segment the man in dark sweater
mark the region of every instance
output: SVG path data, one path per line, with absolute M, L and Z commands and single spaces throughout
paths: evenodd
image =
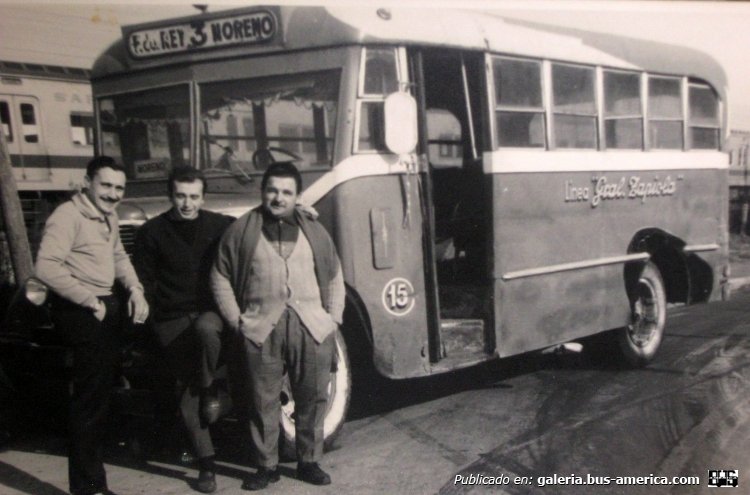
M 165 363 L 176 384 L 181 415 L 199 462 L 200 471 L 196 489 L 207 494 L 216 490 L 213 446 L 208 427 L 218 418 L 219 408 L 214 381 L 221 345 L 222 320 L 216 311 L 209 285 L 208 276 L 215 256 L 216 246 L 224 231 L 234 221 L 231 217 L 201 209 L 206 191 L 206 180 L 200 171 L 187 167 L 173 168 L 168 181 L 168 192 L 172 205 L 171 209 L 148 221 L 137 231 L 134 253 L 134 264 L 152 309 L 151 323 L 164 350 Z

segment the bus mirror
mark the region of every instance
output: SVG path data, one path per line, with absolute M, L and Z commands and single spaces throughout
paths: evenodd
M 385 131 L 385 142 L 388 149 L 392 152 L 399 155 L 411 153 L 415 150 L 418 138 L 417 129 L 417 107 L 415 99 L 409 94 L 404 92 L 394 92 L 385 99 L 384 109 Z

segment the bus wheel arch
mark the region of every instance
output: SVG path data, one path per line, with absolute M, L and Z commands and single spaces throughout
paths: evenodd
M 692 276 L 683 249 L 685 242 L 678 238 L 659 229 L 644 229 L 634 236 L 628 248 L 628 254 L 646 252 L 650 255 L 649 260 L 658 270 L 661 276 L 665 291 L 666 301 L 670 303 L 683 303 L 687 304 L 691 303 L 692 286 Z M 625 268 L 625 281 L 628 294 L 631 294 L 636 287 L 637 281 L 643 267 L 643 263 L 628 263 Z

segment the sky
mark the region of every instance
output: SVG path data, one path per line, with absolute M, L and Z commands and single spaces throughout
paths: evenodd
M 701 50 L 713 56 L 723 65 L 729 80 L 729 129 L 750 131 L 750 1 L 584 0 L 434 0 L 366 1 L 362 0 L 276 1 L 270 0 L 262 4 L 279 3 L 317 5 L 328 4 L 382 7 L 407 5 L 422 8 L 474 8 L 493 11 L 503 16 L 684 45 Z M 189 0 L 177 0 L 114 2 L 79 0 L 0 0 L 0 59 L 85 67 L 91 67 L 96 56 L 120 36 L 120 27 L 124 25 L 196 13 Z M 225 0 L 219 3 L 208 3 L 210 12 L 254 3 Z

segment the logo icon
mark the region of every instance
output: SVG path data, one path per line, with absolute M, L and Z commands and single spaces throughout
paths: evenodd
M 721 470 L 708 470 L 708 487 L 737 487 L 739 483 L 739 477 L 738 470 L 725 469 Z

